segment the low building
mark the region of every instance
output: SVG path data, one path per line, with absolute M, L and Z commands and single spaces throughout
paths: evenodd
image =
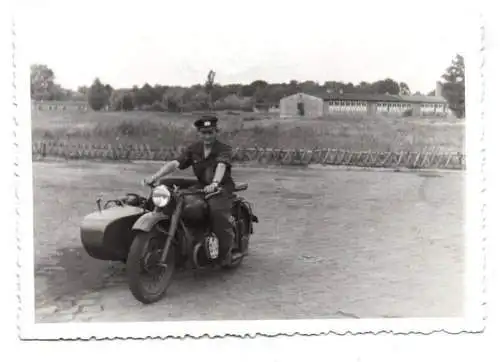
M 442 86 L 438 81 L 436 88 L 436 96 L 410 95 L 370 94 L 350 93 L 352 94 L 328 93 L 311 95 L 309 94 L 299 93 L 283 98 L 280 103 L 280 117 L 296 117 L 301 115 L 314 118 L 336 114 L 366 114 L 370 115 L 379 114 L 399 116 L 407 115 L 416 116 L 447 116 L 450 112 L 447 102 L 441 94 Z
M 325 102 L 323 98 L 317 96 L 304 93 L 298 93 L 285 97 L 280 100 L 280 116 L 285 117 L 302 116 L 314 118 L 323 116 L 324 112 L 324 106 Z

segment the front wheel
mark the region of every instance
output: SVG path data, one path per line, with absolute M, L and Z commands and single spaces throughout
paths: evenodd
M 175 268 L 175 245 L 171 244 L 167 257 L 166 266 L 159 265 L 163 246 L 165 245 L 165 235 L 155 229 L 148 232 L 138 232 L 135 237 L 130 248 L 126 264 L 127 266 L 127 277 L 130 291 L 136 299 L 145 304 L 149 304 L 154 303 L 162 299 L 171 283 Z

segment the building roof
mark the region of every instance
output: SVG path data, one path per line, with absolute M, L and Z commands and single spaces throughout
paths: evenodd
M 321 93 L 309 94 L 327 101 L 343 100 L 360 101 L 385 102 L 397 102 L 420 103 L 448 103 L 444 97 L 431 96 L 419 95 L 402 95 L 380 94 L 345 93 L 344 94 L 323 92 Z
M 395 102 L 400 101 L 397 96 L 386 94 L 372 94 L 350 93 L 346 93 L 342 94 L 327 94 L 326 97 L 323 97 L 324 100 L 349 100 L 370 101 L 376 101 Z
M 437 103 L 445 103 L 447 102 L 445 98 L 441 96 L 436 96 L 416 95 L 412 95 L 408 96 L 403 95 L 399 96 L 398 96 L 401 100 L 406 102 Z

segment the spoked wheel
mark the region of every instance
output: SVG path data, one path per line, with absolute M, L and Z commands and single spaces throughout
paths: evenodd
M 172 243 L 167 257 L 166 266 L 159 265 L 162 251 L 165 241 L 165 235 L 156 230 L 148 232 L 139 232 L 135 237 L 130 249 L 127 261 L 127 273 L 129 288 L 134 297 L 141 302 L 145 304 L 150 304 L 159 301 L 165 294 L 172 280 L 175 268 L 175 248 Z

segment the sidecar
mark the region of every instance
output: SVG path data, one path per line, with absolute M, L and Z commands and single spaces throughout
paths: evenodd
M 85 216 L 80 226 L 80 236 L 82 244 L 86 252 L 92 257 L 99 260 L 120 261 L 126 261 L 130 246 L 133 240 L 131 229 L 136 220 L 149 211 L 147 208 L 125 204 L 122 204 L 99 210 Z
M 101 208 L 101 199 L 97 200 L 98 210 L 85 216 L 80 225 L 80 239 L 84 249 L 92 258 L 110 261 L 126 261 L 134 236 L 132 230 L 134 223 L 143 215 L 153 210 L 154 206 L 150 197 L 143 197 L 136 194 L 128 193 L 125 197 L 115 200 L 109 200 Z M 163 184 L 171 186 L 175 184 L 181 188 L 186 188 L 196 184 L 196 180 L 192 179 L 169 178 L 160 181 Z

